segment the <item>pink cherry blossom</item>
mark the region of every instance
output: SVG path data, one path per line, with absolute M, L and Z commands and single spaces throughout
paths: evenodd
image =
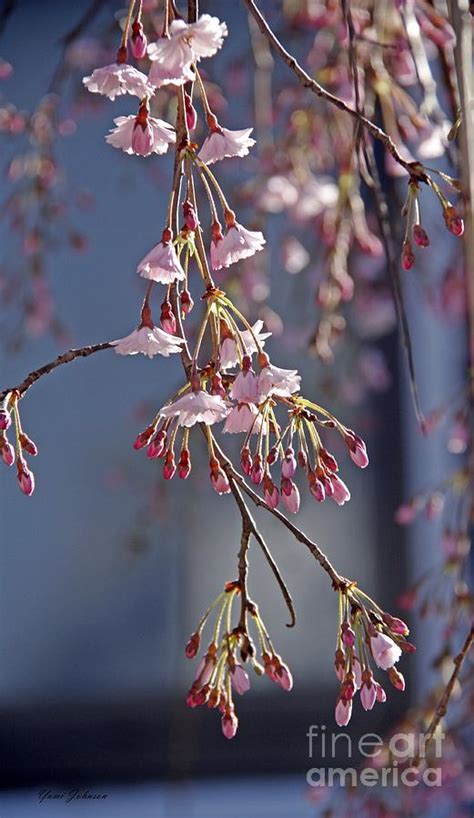
M 198 155 L 199 159 L 208 165 L 212 164 L 225 158 L 240 157 L 244 157 L 249 153 L 249 149 L 255 144 L 255 140 L 249 137 L 254 128 L 239 130 L 231 130 L 223 128 L 217 124 L 211 128 L 211 132 L 205 140 Z
M 223 420 L 228 414 L 230 410 L 230 406 L 219 396 L 215 395 L 211 395 L 203 390 L 190 391 L 175 401 L 161 408 L 159 415 L 166 418 L 177 417 L 179 426 L 190 427 L 198 423 L 203 423 L 207 425 L 212 425 Z
M 252 370 L 248 369 L 243 369 L 236 377 L 229 393 L 231 398 L 242 403 L 257 403 L 259 391 L 258 388 L 258 378 Z
M 133 355 L 141 353 L 151 358 L 158 354 L 167 357 L 171 354 L 181 352 L 181 347 L 184 342 L 183 339 L 179 338 L 164 331 L 157 327 L 142 326 L 125 337 L 112 342 L 116 352 L 121 355 Z
M 269 364 L 262 369 L 258 379 L 259 395 L 259 399 L 263 400 L 272 394 L 282 397 L 289 397 L 300 389 L 301 378 L 298 374 L 297 370 L 290 370 L 277 367 L 272 364 Z
M 389 637 L 382 633 L 378 633 L 370 638 L 370 645 L 373 657 L 378 667 L 384 670 L 387 670 L 395 665 L 400 658 L 402 652 L 398 645 Z
M 146 157 L 152 154 L 163 154 L 167 152 L 169 145 L 175 143 L 176 135 L 172 126 L 162 120 L 148 116 L 145 123 L 140 123 L 139 118 L 133 115 L 117 117 L 114 121 L 116 126 L 105 138 L 107 143 L 128 153 Z
M 227 34 L 227 26 L 215 17 L 205 14 L 200 17 L 196 23 L 187 24 L 182 20 L 174 20 L 169 27 L 169 37 L 164 37 L 149 45 L 148 52 L 152 65 L 150 72 L 149 79 L 157 88 L 170 83 L 178 85 L 194 79 L 194 73 L 191 66 L 202 58 L 212 56 L 221 48 L 224 38 Z
M 224 237 L 217 242 L 213 239 L 211 243 L 211 263 L 214 270 L 218 270 L 229 267 L 232 264 L 242 259 L 252 256 L 257 252 L 262 250 L 266 242 L 263 234 L 259 231 L 252 231 L 235 222 L 228 230 Z
M 184 280 L 185 274 L 177 255 L 173 244 L 170 237 L 168 238 L 169 231 L 164 230 L 162 241 L 155 245 L 152 249 L 138 264 L 137 271 L 142 277 L 164 284 L 169 284 L 177 280 L 179 281 Z
M 106 96 L 112 100 L 121 95 L 128 94 L 142 98 L 152 96 L 154 92 L 154 87 L 148 79 L 146 75 L 126 63 L 115 63 L 94 70 L 92 74 L 83 78 L 83 83 L 88 90 L 93 93 L 97 93 Z
M 261 332 L 265 323 L 261 320 L 257 320 L 252 327 L 252 331 L 246 329 L 240 333 L 240 339 L 246 352 L 250 356 L 258 350 L 254 338 L 258 341 L 260 347 L 264 347 L 266 339 L 273 334 L 270 332 Z M 237 343 L 235 339 L 231 337 L 227 337 L 221 342 L 220 355 L 221 369 L 228 369 L 237 366 L 239 360 Z
M 257 434 L 260 430 L 262 422 L 261 416 L 256 406 L 250 403 L 239 403 L 237 406 L 233 407 L 226 419 L 223 431 L 225 433 L 246 433 L 251 430 L 252 434 Z

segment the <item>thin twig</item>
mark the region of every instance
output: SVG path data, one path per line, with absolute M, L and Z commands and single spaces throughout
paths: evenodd
M 275 561 L 248 507 L 243 498 L 240 490 L 232 476 L 229 480 L 231 488 L 242 516 L 262 551 L 269 565 L 282 592 L 283 597 L 290 613 L 291 620 L 286 627 L 294 627 L 296 620 L 296 614 L 293 601 L 290 593 Z M 240 553 L 239 556 L 239 581 L 243 580 L 240 574 Z
M 381 185 L 377 166 L 373 152 L 372 146 L 366 143 L 364 152 L 370 173 L 376 213 L 379 223 L 382 242 L 391 279 L 394 302 L 397 316 L 402 346 L 405 352 L 408 370 L 410 385 L 416 416 L 421 428 L 425 429 L 425 420 L 420 401 L 416 379 L 414 359 L 409 326 L 404 303 L 402 287 L 398 265 L 393 250 L 392 232 L 387 201 Z
M 433 738 L 439 724 L 446 714 L 449 701 L 462 668 L 474 640 L 474 628 L 472 625 L 470 630 L 458 655 L 453 659 L 454 667 L 450 678 L 439 701 L 432 719 L 424 736 L 424 751 Z M 416 768 L 420 762 L 420 755 L 418 754 L 410 764 Z
M 340 98 L 326 90 L 301 67 L 294 56 L 287 51 L 275 34 L 253 0 L 243 0 L 248 9 L 255 19 L 258 26 L 273 48 L 280 56 L 304 87 L 309 89 L 317 96 L 331 104 L 340 110 L 348 114 L 359 123 L 376 139 L 382 142 L 395 161 L 403 167 L 411 177 L 415 177 L 418 181 L 428 183 L 428 178 L 421 164 L 417 162 L 410 162 L 404 159 L 396 147 L 391 137 L 382 129 L 358 111 L 352 108 Z
M 29 390 L 32 385 L 42 377 L 50 373 L 60 366 L 71 362 L 79 358 L 85 358 L 100 351 L 111 348 L 114 345 L 110 342 L 104 342 L 76 349 L 72 349 L 67 352 L 60 355 L 52 361 L 29 373 L 19 385 L 4 390 L 0 392 L 0 402 L 10 393 L 14 392 L 21 398 Z

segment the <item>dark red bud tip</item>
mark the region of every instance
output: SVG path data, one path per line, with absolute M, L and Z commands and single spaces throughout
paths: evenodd
M 413 236 L 415 244 L 420 247 L 427 247 L 430 243 L 429 238 L 425 230 L 421 227 L 422 226 L 418 224 L 413 226 Z
M 128 58 L 128 51 L 126 45 L 122 45 L 118 50 L 116 60 L 117 64 L 123 64 L 127 62 Z
M 406 241 L 403 245 L 401 259 L 402 266 L 404 270 L 408 271 L 413 267 L 415 259 L 410 241 Z

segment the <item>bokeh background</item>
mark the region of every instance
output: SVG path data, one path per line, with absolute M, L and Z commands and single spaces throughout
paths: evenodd
M 52 373 L 33 388 L 22 406 L 24 426 L 41 448 L 35 466 L 37 489 L 31 500 L 21 495 L 6 468 L 0 472 L 0 760 L 1 816 L 75 815 L 233 817 L 243 811 L 253 818 L 313 815 L 304 780 L 310 763 L 306 735 L 310 723 L 332 725 L 336 688 L 332 665 L 336 622 L 335 598 L 324 575 L 303 548 L 263 514 L 261 523 L 295 600 L 299 620 L 294 631 L 285 628 L 286 610 L 260 553 L 252 553 L 250 587 L 279 651 L 294 671 L 295 687 L 290 696 L 259 679 L 239 705 L 240 726 L 237 739 L 226 743 L 215 714 L 188 710 L 184 698 L 195 668 L 184 658 L 184 644 L 206 607 L 235 572 L 239 541 L 238 518 L 231 498 L 218 498 L 210 489 L 200 436 L 192 436 L 193 470 L 190 480 L 163 487 L 157 464 L 131 448 L 133 440 L 152 414 L 181 383 L 179 362 L 124 358 L 105 352 Z M 134 272 L 138 260 L 157 239 L 163 222 L 171 159 L 138 161 L 108 147 L 103 139 L 113 117 L 130 112 L 130 99 L 121 98 L 79 119 L 78 127 L 57 146 L 69 179 L 91 193 L 94 205 L 74 217 L 89 243 L 80 255 L 60 247 L 50 257 L 50 270 L 58 311 L 75 347 L 123 336 L 134 326 L 144 286 Z M 341 509 L 304 498 L 299 524 L 325 549 L 335 565 L 396 614 L 398 594 L 437 557 L 436 527 L 421 520 L 409 534 L 393 524 L 393 512 L 404 498 L 442 475 L 447 463 L 441 435 L 422 440 L 415 423 L 403 359 L 395 331 L 381 342 L 392 373 L 392 387 L 362 406 L 337 405 L 340 417 L 366 437 L 372 466 L 362 473 L 349 462 L 343 466 L 353 501 Z M 31 109 L 47 89 L 60 53 L 60 39 L 88 4 L 20 0 L 0 40 L 0 55 L 14 65 L 14 72 L 2 87 L 20 108 Z M 458 387 L 464 366 L 462 330 L 444 326 L 423 301 L 414 276 L 405 283 L 422 402 L 430 409 Z M 301 281 L 281 270 L 278 216 L 267 225 L 270 306 L 286 319 L 287 331 L 268 342 L 268 350 L 280 366 L 299 365 L 308 396 L 331 402 L 325 391 L 326 372 L 295 338 L 295 330 L 314 308 Z M 418 657 L 401 663 L 409 681 L 407 694 L 391 692 L 388 704 L 364 717 L 357 711 L 348 733 L 382 732 L 429 684 L 429 663 L 437 644 L 432 628 L 415 629 Z M 30 336 L 20 348 L 11 350 L 6 329 L 0 359 L 1 385 L 9 385 L 59 352 L 52 338 Z M 202 4 L 228 22 L 230 34 L 214 70 L 221 71 L 237 54 L 246 55 L 247 21 L 242 5 L 228 1 Z M 104 803 L 38 804 L 40 790 L 67 791 L 76 787 L 109 794 Z M 249 103 L 244 91 L 230 100 L 225 119 L 230 128 L 247 126 Z M 2 229 L 2 264 L 15 263 L 15 238 Z M 252 175 L 252 159 L 239 161 L 234 173 L 238 181 Z M 432 257 L 444 252 L 444 237 L 432 241 Z M 2 167 L 11 157 L 8 140 L 1 143 Z M 107 3 L 101 13 L 114 15 L 114 3 Z M 160 177 L 150 169 L 161 161 Z

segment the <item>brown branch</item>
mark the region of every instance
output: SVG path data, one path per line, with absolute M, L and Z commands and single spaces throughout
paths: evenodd
M 112 347 L 112 342 L 105 342 L 91 345 L 76 349 L 72 349 L 67 352 L 60 355 L 54 360 L 29 373 L 19 385 L 6 389 L 0 392 L 0 402 L 10 393 L 13 392 L 17 393 L 20 398 L 29 390 L 32 385 L 42 377 L 50 373 L 58 367 L 71 362 L 79 358 L 86 358 L 95 353 Z
M 339 574 L 327 557 L 316 544 L 308 537 L 281 512 L 277 509 L 270 508 L 263 499 L 252 489 L 235 469 L 232 463 L 214 440 L 214 447 L 219 456 L 222 467 L 228 476 L 229 480 L 233 479 L 247 496 L 251 499 L 255 506 L 263 508 L 269 513 L 276 518 L 289 530 L 298 541 L 305 545 L 312 554 L 323 569 L 330 576 L 334 590 L 341 589 L 347 590 L 350 586 L 351 582 Z
M 374 198 L 375 209 L 380 228 L 381 237 L 391 280 L 393 296 L 402 346 L 405 352 L 412 396 L 416 416 L 421 428 L 425 427 L 425 421 L 419 396 L 415 373 L 415 366 L 409 326 L 404 303 L 402 287 L 398 264 L 393 251 L 392 231 L 387 200 L 382 188 L 372 146 L 366 143 L 364 147 L 364 153 L 371 176 L 370 180 L 366 178 L 366 184 L 372 187 Z
M 231 488 L 242 516 L 244 527 L 250 530 L 261 549 L 270 567 L 281 590 L 284 599 L 290 614 L 291 620 L 286 627 L 293 627 L 296 623 L 296 614 L 293 601 L 287 586 L 281 575 L 278 567 L 258 527 L 243 498 L 240 490 L 234 478 L 230 475 L 229 480 Z M 246 585 L 246 572 L 244 563 L 241 567 L 241 556 L 239 551 L 239 581 L 244 581 Z
M 271 28 L 253 0 L 243 0 L 249 11 L 253 16 L 261 32 L 304 87 L 308 89 L 317 96 L 349 115 L 368 131 L 374 138 L 383 143 L 386 149 L 398 164 L 402 166 L 410 176 L 415 177 L 418 181 L 428 183 L 428 177 L 420 163 L 406 161 L 399 152 L 390 136 L 358 110 L 353 109 L 340 98 L 328 91 L 315 80 L 300 66 L 295 57 L 286 50 Z
M 470 630 L 458 655 L 453 659 L 454 669 L 439 701 L 432 719 L 424 736 L 424 750 L 427 746 L 432 739 L 441 720 L 446 714 L 449 701 L 453 691 L 454 687 L 474 640 L 474 626 L 471 626 Z M 412 762 L 412 766 L 418 767 L 420 760 L 419 753 Z

